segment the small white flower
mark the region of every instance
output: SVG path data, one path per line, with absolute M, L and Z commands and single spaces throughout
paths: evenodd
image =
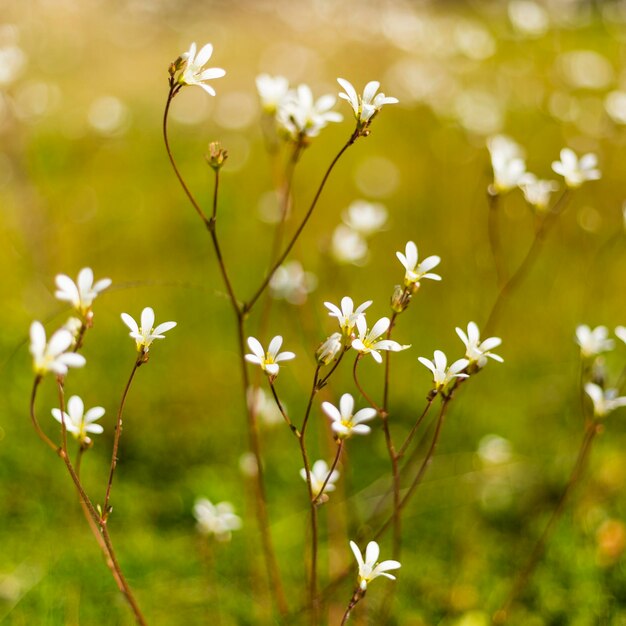
M 317 286 L 317 278 L 312 272 L 305 272 L 301 264 L 297 261 L 291 261 L 278 267 L 272 276 L 269 285 L 274 298 L 287 300 L 290 304 L 301 305 L 305 303 L 308 294 L 315 290 Z
M 550 198 L 552 193 L 559 189 L 557 181 L 538 179 L 533 173 L 527 173 L 519 180 L 518 185 L 522 191 L 527 202 L 533 207 L 540 211 L 545 211 L 550 203 Z
M 322 402 L 322 409 L 331 420 L 331 428 L 336 433 L 339 438 L 347 438 L 355 434 L 365 435 L 371 432 L 371 428 L 361 422 L 369 421 L 374 418 L 377 413 L 375 409 L 371 408 L 365 408 L 360 410 L 353 414 L 354 406 L 354 399 L 350 394 L 346 393 L 340 397 L 339 409 L 329 402 Z
M 273 115 L 284 100 L 289 90 L 289 84 L 288 79 L 282 76 L 277 76 L 273 77 L 265 73 L 256 77 L 256 84 L 263 109 L 268 114 Z
M 494 175 L 494 182 L 491 189 L 492 193 L 499 194 L 505 193 L 516 187 L 520 182 L 526 171 L 526 166 L 522 149 L 518 144 L 509 137 L 504 135 L 496 135 L 489 138 L 487 142 L 487 146 L 490 153 L 492 166 Z
M 425 278 L 437 281 L 442 279 L 438 274 L 430 273 L 430 270 L 437 266 L 441 260 L 439 256 L 432 255 L 428 257 L 418 264 L 418 250 L 416 244 L 412 241 L 408 241 L 405 247 L 405 254 L 398 251 L 396 255 L 399 260 L 406 270 L 405 275 L 404 282 L 407 287 L 418 287 L 420 279 Z
M 486 365 L 488 358 L 491 358 L 499 362 L 504 362 L 501 356 L 489 352 L 494 348 L 498 347 L 503 341 L 497 337 L 490 337 L 481 342 L 480 337 L 480 332 L 477 325 L 473 322 L 470 322 L 467 327 L 467 334 L 461 329 L 457 327 L 456 332 L 459 337 L 466 347 L 466 351 L 465 356 L 468 360 L 470 364 L 476 364 L 479 369 Z
M 447 357 L 441 350 L 435 350 L 434 355 L 434 360 L 432 361 L 423 357 L 418 357 L 419 361 L 432 372 L 435 390 L 438 391 L 445 387 L 453 378 L 466 378 L 470 375 L 461 372 L 469 365 L 469 360 L 465 358 L 456 361 L 447 368 Z
M 154 310 L 150 307 L 145 307 L 141 313 L 140 326 L 137 323 L 128 313 L 121 313 L 121 318 L 131 331 L 128 335 L 136 341 L 137 350 L 141 352 L 148 352 L 151 345 L 154 339 L 160 339 L 164 338 L 163 333 L 177 326 L 176 322 L 171 321 L 160 324 L 154 328 L 155 317 Z
M 353 85 L 348 81 L 342 78 L 337 78 L 337 81 L 346 93 L 340 92 L 339 97 L 347 101 L 352 107 L 359 129 L 364 129 L 369 125 L 374 117 L 381 109 L 385 104 L 394 104 L 399 102 L 397 98 L 393 97 L 388 97 L 383 93 L 376 93 L 381 85 L 378 81 L 371 81 L 366 84 L 362 95 L 358 95 Z
M 311 488 L 312 494 L 314 498 L 319 497 L 322 488 L 328 476 L 328 481 L 324 489 L 324 495 L 328 492 L 334 491 L 336 488 L 335 484 L 340 475 L 339 470 L 333 470 L 329 478 L 329 468 L 327 464 L 324 460 L 317 460 L 313 465 L 310 472 Z M 307 481 L 307 476 L 305 468 L 300 469 L 300 475 L 304 481 Z
M 231 538 L 231 532 L 240 529 L 242 525 L 241 519 L 234 513 L 234 509 L 231 503 L 227 502 L 221 502 L 215 505 L 205 498 L 198 498 L 195 503 L 193 509 L 193 514 L 197 521 L 198 530 L 203 534 L 212 535 L 219 541 L 229 541 Z
M 617 326 L 615 329 L 615 334 L 619 339 L 625 343 L 626 343 L 626 327 L 624 326 Z
M 368 333 L 367 323 L 364 315 L 359 315 L 356 321 L 356 325 L 358 332 L 358 338 L 354 339 L 351 344 L 353 348 L 362 354 L 371 354 L 375 361 L 382 364 L 382 357 L 379 353 L 380 350 L 394 351 L 394 352 L 408 349 L 411 345 L 402 345 L 395 341 L 391 340 L 378 340 L 388 329 L 391 321 L 385 317 L 378 320 Z
M 622 406 L 626 406 L 626 397 L 618 397 L 618 389 L 608 389 L 604 390 L 599 386 L 590 382 L 585 385 L 585 391 L 590 397 L 593 403 L 595 416 L 600 418 L 608 415 L 609 413 Z
M 225 70 L 218 68 L 203 69 L 213 53 L 213 46 L 209 43 L 202 47 L 196 56 L 196 46 L 195 42 L 191 44 L 189 51 L 180 56 L 184 64 L 181 72 L 178 78 L 178 84 L 183 85 L 196 85 L 200 87 L 212 96 L 216 95 L 215 91 L 206 81 L 222 77 L 226 74 Z
M 360 233 L 343 224 L 339 224 L 333 232 L 331 247 L 332 254 L 335 260 L 340 263 L 359 265 L 363 265 L 366 263 L 368 254 L 368 246 L 367 242 Z
M 344 223 L 362 236 L 367 237 L 382 229 L 387 220 L 387 211 L 384 205 L 379 203 L 373 203 L 362 200 L 357 200 L 352 202 L 342 216 Z
M 560 161 L 554 161 L 552 164 L 553 171 L 563 176 L 568 187 L 572 188 L 576 188 L 582 185 L 585 181 L 592 180 L 596 180 L 601 178 L 601 173 L 597 168 L 598 160 L 596 155 L 592 153 L 587 153 L 579 159 L 573 150 L 567 148 L 563 148 L 560 153 Z
M 282 336 L 275 336 L 270 343 L 266 353 L 259 341 L 253 337 L 248 338 L 247 343 L 253 354 L 246 354 L 245 359 L 249 362 L 259 365 L 266 374 L 272 378 L 278 375 L 279 369 L 278 362 L 294 359 L 296 355 L 292 352 L 285 352 L 279 353 L 283 340 Z
M 318 348 L 316 352 L 317 361 L 321 364 L 326 365 L 333 361 L 340 353 L 343 349 L 342 334 L 338 332 L 335 332 L 324 341 Z
M 357 320 L 372 303 L 371 299 L 359 305 L 355 311 L 352 298 L 346 296 L 341 299 L 340 308 L 329 302 L 325 302 L 324 305 L 329 311 L 329 316 L 334 317 L 338 320 L 341 331 L 347 337 L 351 336 Z
M 33 357 L 33 366 L 36 374 L 41 376 L 51 371 L 58 375 L 66 375 L 69 367 L 81 367 L 85 365 L 85 358 L 81 355 L 67 351 L 74 342 L 74 337 L 70 331 L 63 329 L 56 331 L 47 343 L 44 327 L 40 322 L 36 321 L 31 324 L 30 331 L 30 352 Z
M 584 358 L 592 358 L 603 352 L 612 350 L 614 346 L 613 340 L 608 338 L 608 328 L 605 326 L 599 326 L 593 329 L 586 325 L 579 325 L 576 329 L 576 343 L 581 347 L 581 356 Z
M 51 413 L 55 420 L 61 423 L 65 423 L 66 430 L 70 433 L 81 443 L 90 443 L 90 439 L 87 433 L 100 434 L 103 432 L 103 427 L 99 424 L 93 423 L 104 415 L 105 409 L 99 406 L 92 408 L 85 412 L 83 400 L 78 396 L 74 395 L 68 399 L 67 406 L 67 412 L 62 412 L 58 409 L 52 409 Z
M 248 407 L 256 413 L 267 426 L 273 426 L 284 422 L 284 419 L 274 399 L 261 388 L 249 387 L 247 393 Z M 283 408 L 287 413 L 287 407 L 283 402 Z
M 68 275 L 60 274 L 56 276 L 55 281 L 58 288 L 55 293 L 55 297 L 60 300 L 70 302 L 81 314 L 85 315 L 91 307 L 94 299 L 103 291 L 111 285 L 112 281 L 108 278 L 101 279 L 94 284 L 94 276 L 91 268 L 86 267 L 79 272 L 76 283 Z
M 358 584 L 363 591 L 366 590 L 367 586 L 371 581 L 380 576 L 384 576 L 395 581 L 396 577 L 386 572 L 392 570 L 398 569 L 402 566 L 398 561 L 392 560 L 387 560 L 380 563 L 377 562 L 380 550 L 377 542 L 373 541 L 369 542 L 366 549 L 364 560 L 360 550 L 355 542 L 350 541 L 350 546 L 356 559 L 359 568 L 358 577 Z

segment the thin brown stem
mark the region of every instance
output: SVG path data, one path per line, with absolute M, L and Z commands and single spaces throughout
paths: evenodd
M 373 408 L 382 416 L 384 409 L 371 399 L 371 398 L 365 391 L 362 387 L 358 379 L 357 372 L 357 367 L 362 355 L 358 354 L 355 360 L 353 368 L 353 377 L 355 384 L 357 388 L 361 394 L 370 405 Z
M 402 458 L 405 454 L 407 449 L 411 443 L 419 427 L 427 415 L 431 407 L 436 396 L 432 395 L 429 395 L 425 407 L 411 429 L 402 445 L 397 453 L 397 457 Z
M 296 426 L 292 422 L 285 410 L 279 398 L 273 382 L 271 378 L 267 380 L 269 380 L 269 385 L 276 404 L 281 414 L 292 432 L 296 437 L 300 438 L 301 435 Z
M 318 384 L 318 389 L 322 389 L 338 367 L 346 352 L 349 350 L 350 346 L 344 346 L 344 348 L 328 373 L 328 374 L 321 379 Z
M 37 419 L 34 408 L 37 391 L 42 379 L 42 375 L 37 375 L 35 378 L 31 394 L 29 409 L 31 420 L 37 434 L 44 443 L 56 453 L 58 453 L 59 448 L 43 431 Z
M 344 440 L 340 438 L 337 442 L 337 451 L 334 458 L 333 462 L 325 479 L 316 497 L 314 498 L 313 503 L 315 505 L 319 504 L 321 500 L 327 485 L 340 459 L 344 444 Z
M 347 622 L 349 618 L 351 612 L 358 603 L 365 595 L 365 591 L 358 586 L 353 593 L 353 594 L 344 613 L 340 626 L 344 626 Z

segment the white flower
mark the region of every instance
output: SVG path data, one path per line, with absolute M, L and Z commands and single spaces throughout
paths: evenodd
M 202 88 L 210 95 L 215 96 L 215 91 L 212 87 L 205 83 L 206 81 L 222 77 L 226 74 L 225 70 L 218 68 L 203 69 L 204 65 L 209 61 L 213 51 L 213 46 L 209 43 L 202 47 L 196 56 L 196 43 L 192 43 L 188 52 L 184 53 L 181 57 L 184 64 L 178 80 L 179 85 L 196 85 Z
M 464 358 L 456 361 L 447 368 L 447 357 L 441 350 L 435 350 L 434 355 L 434 360 L 432 361 L 423 357 L 418 357 L 419 361 L 432 372 L 436 392 L 445 387 L 453 378 L 467 378 L 469 374 L 461 373 L 469 364 L 469 360 Z
M 121 318 L 131 331 L 129 334 L 136 342 L 137 350 L 141 352 L 148 352 L 151 345 L 154 339 L 160 339 L 164 338 L 163 333 L 177 326 L 176 322 L 171 321 L 160 324 L 154 328 L 155 317 L 154 310 L 150 307 L 145 307 L 142 312 L 140 321 L 142 326 L 138 326 L 137 322 L 128 313 L 122 313 Z
M 335 111 L 330 111 L 336 102 L 336 97 L 327 94 L 314 101 L 312 92 L 308 86 L 303 84 L 298 86 L 296 90 L 288 93 L 279 106 L 276 118 L 278 123 L 292 140 L 301 141 L 303 137 L 315 137 L 330 122 L 340 122 L 343 118 L 341 114 Z
M 357 265 L 362 265 L 366 263 L 368 252 L 368 246 L 366 241 L 361 234 L 344 224 L 340 224 L 334 229 L 332 237 L 332 254 L 336 261 L 340 263 L 349 263 Z
M 525 173 L 517 184 L 522 191 L 527 202 L 533 207 L 541 211 L 545 211 L 550 203 L 550 197 L 552 193 L 558 190 L 558 183 L 555 181 L 538 179 L 533 173 Z
M 378 543 L 374 541 L 369 542 L 367 546 L 364 559 L 356 543 L 350 540 L 350 546 L 357 561 L 359 569 L 358 576 L 358 584 L 362 590 L 366 590 L 368 584 L 374 579 L 380 576 L 384 576 L 395 581 L 396 577 L 386 572 L 392 570 L 399 569 L 402 565 L 397 561 L 393 560 L 389 560 L 377 563 L 380 551 Z
M 503 358 L 489 351 L 497 347 L 503 342 L 499 337 L 490 337 L 481 342 L 480 337 L 480 332 L 477 326 L 474 322 L 470 322 L 467 327 L 467 334 L 461 329 L 457 327 L 456 332 L 459 337 L 466 347 L 466 351 L 465 355 L 470 364 L 475 363 L 480 369 L 486 365 L 488 358 L 491 358 L 499 362 L 503 362 Z
M 56 276 L 55 281 L 58 288 L 55 293 L 55 297 L 60 300 L 69 302 L 83 315 L 87 313 L 91 307 L 93 302 L 97 295 L 109 287 L 112 281 L 108 278 L 101 279 L 94 284 L 94 276 L 91 268 L 86 267 L 79 272 L 76 283 L 68 275 L 60 274 Z
M 492 187 L 492 193 L 499 194 L 509 191 L 517 186 L 525 173 L 526 169 L 523 152 L 520 146 L 508 136 L 502 135 L 496 135 L 489 138 L 487 142 L 487 146 L 490 153 L 492 166 L 494 175 L 494 183 Z
M 249 387 L 247 393 L 248 407 L 252 410 L 259 416 L 266 425 L 273 426 L 285 421 L 274 399 L 261 388 Z M 287 413 L 287 407 L 283 402 L 283 408 Z
M 271 377 L 277 376 L 279 371 L 279 362 L 294 359 L 296 355 L 292 352 L 286 352 L 278 353 L 283 341 L 282 336 L 275 336 L 270 343 L 266 353 L 259 341 L 253 337 L 248 338 L 247 343 L 253 354 L 246 354 L 245 359 L 250 362 L 258 365 Z
M 269 285 L 274 298 L 287 300 L 290 304 L 301 305 L 305 303 L 307 298 L 307 294 L 315 290 L 317 286 L 317 278 L 312 272 L 305 272 L 301 264 L 297 261 L 292 261 L 278 267 L 272 276 Z
M 617 326 L 615 329 L 615 334 L 619 339 L 625 343 L 626 343 L 626 327 L 624 326 Z
M 322 409 L 331 420 L 331 428 L 337 434 L 339 438 L 347 438 L 354 434 L 367 434 L 372 431 L 370 427 L 362 423 L 373 419 L 377 413 L 375 409 L 371 408 L 364 408 L 353 414 L 354 406 L 354 398 L 347 393 L 342 395 L 340 399 L 339 408 L 328 402 L 322 402 Z
M 440 262 L 440 257 L 435 255 L 428 257 L 418 264 L 418 250 L 416 245 L 412 240 L 406 243 L 405 255 L 398 251 L 396 255 L 399 260 L 406 270 L 405 275 L 404 282 L 407 287 L 415 286 L 419 286 L 419 281 L 424 278 L 440 281 L 441 277 L 438 274 L 430 273 L 430 270 L 437 266 Z
M 342 78 L 337 78 L 337 81 L 346 93 L 340 92 L 339 97 L 347 101 L 352 107 L 359 129 L 363 129 L 369 125 L 374 117 L 385 104 L 392 104 L 400 102 L 394 97 L 388 97 L 383 93 L 376 94 L 380 86 L 379 81 L 371 81 L 366 84 L 362 95 L 358 95 L 352 84 L 348 81 Z
M 234 509 L 231 503 L 227 502 L 221 502 L 215 505 L 205 498 L 198 498 L 195 503 L 193 509 L 193 514 L 197 521 L 198 530 L 203 534 L 212 535 L 219 541 L 229 541 L 231 538 L 231 532 L 240 529 L 242 525 L 241 519 L 234 513 Z
M 605 326 L 598 326 L 592 330 L 588 325 L 579 325 L 576 329 L 576 343 L 580 346 L 582 358 L 592 358 L 603 352 L 612 350 L 614 346 L 613 340 L 608 338 L 608 328 Z
M 390 324 L 390 320 L 385 317 L 378 320 L 368 332 L 366 319 L 364 315 L 359 315 L 356 321 L 356 325 L 358 332 L 358 338 L 354 339 L 351 344 L 353 348 L 362 354 L 370 354 L 378 363 L 382 363 L 382 358 L 378 351 L 382 350 L 397 351 L 408 349 L 411 345 L 402 345 L 395 341 L 391 340 L 376 340 L 386 332 Z
M 31 324 L 30 331 L 30 352 L 33 357 L 33 365 L 35 373 L 40 376 L 50 371 L 58 375 L 66 375 L 69 367 L 81 367 L 85 365 L 85 358 L 81 355 L 67 351 L 74 342 L 72 333 L 64 329 L 57 330 L 47 343 L 44 327 L 40 322 L 36 321 Z
M 560 153 L 560 161 L 554 161 L 552 164 L 553 171 L 563 176 L 568 187 L 572 188 L 576 188 L 582 185 L 585 181 L 592 180 L 596 180 L 601 178 L 601 173 L 597 168 L 597 164 L 598 160 L 596 155 L 592 153 L 586 154 L 579 159 L 573 150 L 567 148 L 563 148 Z
M 336 358 L 343 349 L 342 334 L 338 332 L 335 332 L 324 341 L 317 349 L 316 354 L 318 362 L 324 365 L 328 364 Z
M 256 77 L 256 84 L 263 108 L 266 113 L 273 115 L 283 101 L 289 90 L 289 84 L 288 79 L 282 76 L 277 76 L 273 77 L 267 74 L 262 74 Z
M 344 223 L 355 231 L 365 237 L 369 236 L 382 229 L 387 219 L 387 211 L 384 205 L 379 203 L 373 203 L 362 200 L 357 200 L 352 202 L 342 216 Z
M 340 474 L 338 470 L 333 470 L 329 478 L 329 468 L 327 464 L 324 460 L 317 460 L 313 465 L 310 472 L 311 488 L 312 494 L 314 498 L 319 497 L 322 488 L 328 476 L 328 481 L 324 489 L 324 495 L 328 492 L 334 491 L 336 487 L 334 483 L 338 480 Z M 300 469 L 300 475 L 304 481 L 307 481 L 307 474 L 305 468 Z
M 70 433 L 80 442 L 91 443 L 87 433 L 100 434 L 103 432 L 103 426 L 93 423 L 104 415 L 105 409 L 99 406 L 92 408 L 85 412 L 83 400 L 78 396 L 74 395 L 68 399 L 67 406 L 67 412 L 62 412 L 58 409 L 52 409 L 51 413 L 55 420 L 61 423 L 65 423 L 66 430 Z
M 346 296 L 341 299 L 340 308 L 329 302 L 325 302 L 324 305 L 329 311 L 329 316 L 334 317 L 338 320 L 341 331 L 346 337 L 350 337 L 352 333 L 357 320 L 373 302 L 369 300 L 359 305 L 355 311 L 352 298 Z
M 608 389 L 604 390 L 599 386 L 590 382 L 585 385 L 585 391 L 591 398 L 594 408 L 594 413 L 596 417 L 604 417 L 617 408 L 622 406 L 626 406 L 626 397 L 618 397 L 618 389 Z

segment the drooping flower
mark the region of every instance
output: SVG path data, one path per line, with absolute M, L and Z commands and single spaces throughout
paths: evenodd
M 396 256 L 406 270 L 404 281 L 405 286 L 414 288 L 419 287 L 420 281 L 423 278 L 440 281 L 441 277 L 437 274 L 429 272 L 430 270 L 437 266 L 441 260 L 439 256 L 434 255 L 428 257 L 418 264 L 418 250 L 416 244 L 412 241 L 408 241 L 405 247 L 405 253 L 396 252 Z
M 364 200 L 356 200 L 350 204 L 342 216 L 344 223 L 349 227 L 363 236 L 367 237 L 382 229 L 386 222 L 387 218 L 387 211 L 384 204 L 368 202 Z
M 81 367 L 85 365 L 85 359 L 82 355 L 72 352 L 67 352 L 73 343 L 74 337 L 70 331 L 63 329 L 58 330 L 51 336 L 50 340 L 46 342 L 46 334 L 43 326 L 40 322 L 36 321 L 31 324 L 30 331 L 30 352 L 33 357 L 33 367 L 36 375 L 43 376 L 49 371 L 61 376 L 66 375 L 69 367 Z
M 375 116 L 385 104 L 394 104 L 399 102 L 397 98 L 385 96 L 383 92 L 376 94 L 381 84 L 377 81 L 371 81 L 366 84 L 362 95 L 357 94 L 356 90 L 350 82 L 342 78 L 337 78 L 337 81 L 345 91 L 339 93 L 339 97 L 347 101 L 353 109 L 354 115 L 357 122 L 357 126 L 361 131 L 368 127 Z
M 249 337 L 247 343 L 253 354 L 246 354 L 245 359 L 249 362 L 259 365 L 266 374 L 272 378 L 277 376 L 279 371 L 279 362 L 294 359 L 296 355 L 292 352 L 285 352 L 279 353 L 283 340 L 282 336 L 274 336 L 270 343 L 266 353 L 260 342 L 255 337 Z
M 91 408 L 85 412 L 83 400 L 78 395 L 73 395 L 68 399 L 67 406 L 67 411 L 61 412 L 60 409 L 54 408 L 51 412 L 54 419 L 60 423 L 65 423 L 66 430 L 70 433 L 81 443 L 90 444 L 90 439 L 87 433 L 100 434 L 103 432 L 103 427 L 99 424 L 93 423 L 104 415 L 105 409 L 99 406 Z
M 193 509 L 194 518 L 196 518 L 198 531 L 204 534 L 213 536 L 219 541 L 229 541 L 232 535 L 232 531 L 239 530 L 243 524 L 240 517 L 235 514 L 233 505 L 228 502 L 221 502 L 215 505 L 206 498 L 198 498 L 195 503 Z
M 318 348 L 316 352 L 317 362 L 326 366 L 335 359 L 341 352 L 343 349 L 342 333 L 335 332 L 324 341 Z
M 435 350 L 434 357 L 432 361 L 423 357 L 418 357 L 419 361 L 433 373 L 433 381 L 435 390 L 438 391 L 442 389 L 455 378 L 466 378 L 470 375 L 462 372 L 469 364 L 469 360 L 465 358 L 457 360 L 448 367 L 446 354 L 439 350 Z
M 372 428 L 362 423 L 373 419 L 377 413 L 375 409 L 371 408 L 364 408 L 353 414 L 354 408 L 354 399 L 350 394 L 346 393 L 340 397 L 339 409 L 329 402 L 322 402 L 322 409 L 331 420 L 331 427 L 338 437 L 342 439 L 350 437 L 354 434 L 359 434 L 364 435 L 370 433 Z
M 470 322 L 467 327 L 467 335 L 460 327 L 455 329 L 457 334 L 466 347 L 466 351 L 465 356 L 468 360 L 470 364 L 475 364 L 479 369 L 485 366 L 489 358 L 499 362 L 504 362 L 501 356 L 491 353 L 491 350 L 501 345 L 502 341 L 500 337 L 491 337 L 486 339 L 481 342 L 480 337 L 480 332 L 477 325 L 473 322 Z
M 369 583 L 376 578 L 380 576 L 384 576 L 395 581 L 395 576 L 388 573 L 391 570 L 399 569 L 401 565 L 398 561 L 392 560 L 387 560 L 380 563 L 377 562 L 380 550 L 377 542 L 373 541 L 369 542 L 366 549 L 364 560 L 360 550 L 355 542 L 350 541 L 350 546 L 356 559 L 359 568 L 358 575 L 358 583 L 362 591 L 365 591 Z
M 487 146 L 490 153 L 492 166 L 494 175 L 494 183 L 490 188 L 490 192 L 496 195 L 505 193 L 515 188 L 520 182 L 526 171 L 526 166 L 523 151 L 519 145 L 509 137 L 504 135 L 496 135 L 489 138 L 487 142 Z
M 576 329 L 576 343 L 581 347 L 581 356 L 584 358 L 592 358 L 603 352 L 612 350 L 614 346 L 614 341 L 608 338 L 608 328 L 605 326 L 599 326 L 593 329 L 586 325 L 579 325 Z
M 162 323 L 154 328 L 155 317 L 154 310 L 150 307 L 145 307 L 141 313 L 140 326 L 137 323 L 128 313 L 121 313 L 121 318 L 131 331 L 129 336 L 135 339 L 138 352 L 148 352 L 151 345 L 154 339 L 160 339 L 164 338 L 163 333 L 175 327 L 178 323 L 171 321 Z
M 324 493 L 322 497 L 328 492 L 334 491 L 336 488 L 335 484 L 340 475 L 339 471 L 335 469 L 329 474 L 329 468 L 325 460 L 317 460 L 310 469 L 311 490 L 314 498 L 318 498 L 326 480 L 328 477 L 328 481 L 324 489 Z M 300 475 L 304 481 L 307 481 L 307 474 L 305 468 L 300 469 Z
M 340 301 L 341 308 L 329 302 L 325 302 L 324 305 L 329 311 L 329 316 L 334 317 L 338 320 L 340 328 L 344 336 L 349 337 L 351 336 L 357 320 L 372 303 L 371 299 L 359 305 L 355 311 L 352 298 L 346 296 Z
M 202 47 L 196 55 L 196 45 L 194 41 L 187 52 L 180 56 L 181 64 L 181 70 L 177 80 L 178 85 L 196 85 L 200 87 L 210 95 L 215 96 L 216 92 L 206 81 L 222 77 L 226 74 L 225 70 L 218 68 L 213 68 L 203 69 L 213 53 L 213 48 L 212 44 L 208 43 Z
M 275 114 L 277 110 L 285 98 L 289 90 L 289 83 L 288 79 L 282 76 L 273 76 L 265 73 L 256 77 L 256 85 L 263 109 L 266 113 L 271 115 Z
M 622 406 L 626 406 L 626 397 L 618 397 L 618 389 L 604 389 L 595 383 L 589 382 L 585 386 L 585 391 L 591 399 L 594 407 L 594 415 L 599 418 L 606 417 L 609 413 Z
M 553 171 L 564 177 L 566 184 L 569 188 L 576 188 L 581 186 L 585 181 L 601 179 L 601 173 L 597 166 L 598 162 L 597 155 L 590 153 L 585 154 L 579 159 L 574 151 L 568 148 L 563 148 L 560 153 L 560 161 L 554 161 L 552 164 Z
M 55 297 L 60 300 L 70 302 L 74 308 L 84 315 L 89 311 L 95 298 L 103 291 L 111 285 L 112 281 L 108 278 L 101 279 L 94 284 L 94 275 L 90 267 L 81 269 L 75 282 L 68 276 L 64 274 L 60 274 L 56 276 L 55 281 L 58 289 L 55 293 Z
M 380 318 L 368 332 L 367 323 L 364 315 L 357 316 L 356 325 L 358 332 L 358 337 L 352 341 L 352 347 L 362 354 L 371 354 L 375 361 L 382 364 L 382 357 L 379 353 L 381 350 L 394 351 L 394 352 L 408 349 L 411 345 L 402 345 L 395 341 L 386 339 L 382 340 L 377 340 L 388 330 L 391 321 L 386 317 Z
M 517 184 L 522 191 L 527 202 L 534 208 L 541 212 L 545 211 L 549 206 L 551 194 L 559 189 L 557 181 L 538 179 L 533 173 L 525 173 Z

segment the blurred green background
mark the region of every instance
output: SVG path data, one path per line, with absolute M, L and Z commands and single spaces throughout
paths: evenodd
M 158 321 L 176 320 L 179 326 L 155 347 L 130 392 L 109 527 L 123 566 L 150 624 L 269 624 L 273 621 L 248 480 L 239 469 L 247 438 L 232 316 L 205 231 L 178 186 L 163 150 L 161 128 L 169 64 L 194 41 L 216 47 L 209 65 L 226 68 L 226 77 L 214 82 L 217 98 L 188 87 L 173 102 L 170 132 L 174 154 L 196 195 L 209 207 L 213 180 L 204 159 L 209 141 L 220 140 L 230 155 L 222 177 L 219 231 L 237 293 L 247 298 L 265 273 L 274 227 L 262 219 L 271 200 L 275 167 L 265 152 L 254 78 L 263 71 L 310 84 L 315 94 L 337 93 L 337 75 L 360 87 L 373 78 L 402 103 L 384 108 L 367 139 L 360 139 L 338 164 L 309 225 L 291 255 L 318 281 L 302 306 L 276 300 L 264 342 L 279 332 L 298 357 L 282 369 L 277 388 L 298 423 L 305 407 L 317 344 L 336 329 L 322 302 L 373 299 L 369 319 L 389 315 L 388 298 L 404 273 L 394 254 L 412 238 L 423 255 L 440 254 L 442 283 L 424 283 L 393 335 L 413 348 L 394 357 L 391 407 L 394 432 L 401 439 L 425 401 L 431 377 L 416 359 L 440 347 L 453 359 L 463 355 L 453 327 L 484 323 L 497 291 L 486 235 L 486 188 L 492 178 L 485 138 L 502 131 L 526 147 L 529 169 L 545 179 L 562 146 L 598 153 L 603 177 L 576 192 L 528 279 L 505 308 L 496 334 L 503 338 L 504 365 L 492 363 L 454 400 L 435 461 L 405 515 L 404 549 L 391 624 L 483 626 L 502 600 L 567 480 L 582 433 L 575 326 L 624 324 L 625 237 L 623 219 L 626 105 L 626 3 L 534 2 L 215 2 L 118 0 L 4 1 L 0 29 L 0 238 L 2 270 L 0 437 L 0 622 L 9 625 L 133 624 L 133 620 L 98 553 L 62 464 L 41 444 L 28 421 L 28 400 L 32 379 L 27 338 L 30 321 L 40 319 L 51 333 L 69 313 L 54 297 L 54 276 L 89 266 L 115 283 L 95 304 L 95 324 L 85 343 L 86 368 L 69 374 L 66 390 L 106 409 L 103 434 L 84 460 L 84 481 L 96 502 L 103 498 L 117 405 L 136 353 L 119 315 L 154 306 Z M 588 471 L 510 623 L 529 625 L 626 625 L 625 430 L 623 413 L 609 417 Z M 307 504 L 298 448 L 286 426 L 262 426 L 272 530 L 292 609 L 304 601 Z M 321 583 L 353 563 L 346 531 L 358 529 L 385 488 L 388 463 L 382 432 L 377 426 L 371 436 L 350 441 L 339 489 L 322 509 Z M 360 267 L 335 261 L 330 239 L 347 206 L 357 198 L 385 204 L 389 215 L 387 228 L 370 239 L 367 262 Z M 328 163 L 353 130 L 349 107 L 339 102 L 345 121 L 323 130 L 296 167 L 292 228 L 307 206 Z M 191 507 L 196 497 L 232 501 L 245 524 L 229 543 L 213 543 L 197 533 Z M 502 227 L 508 265 L 514 268 L 532 240 L 532 217 L 518 191 L 503 200 Z M 330 459 L 333 441 L 318 402 L 356 393 L 347 362 L 313 406 L 310 456 Z M 380 578 L 350 621 L 371 624 L 389 581 Z M 49 434 L 58 432 L 49 412 L 56 400 L 52 379 L 45 381 L 36 408 Z M 329 597 L 330 624 L 338 624 L 354 583 L 348 579 Z M 371 361 L 362 365 L 362 378 L 373 394 L 380 395 L 383 370 Z M 615 378 L 624 366 L 625 345 L 606 358 Z M 258 310 L 249 320 L 250 335 L 259 329 Z M 382 543 L 382 559 L 390 556 L 389 536 Z

